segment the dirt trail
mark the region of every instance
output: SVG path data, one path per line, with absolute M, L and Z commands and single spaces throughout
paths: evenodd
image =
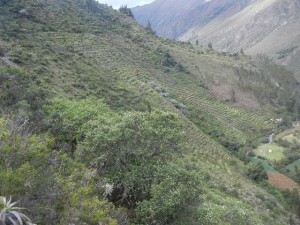
M 0 57 L 1 60 L 5 62 L 4 63 L 8 65 L 9 66 L 16 68 L 20 68 L 19 67 L 16 63 L 12 62 L 9 58 L 4 56 L 5 57 Z

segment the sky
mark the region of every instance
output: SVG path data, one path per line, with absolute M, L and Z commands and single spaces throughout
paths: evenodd
M 98 2 L 106 4 L 113 7 L 113 8 L 118 9 L 122 5 L 126 5 L 131 8 L 139 5 L 139 6 L 153 2 L 155 0 L 98 0 Z

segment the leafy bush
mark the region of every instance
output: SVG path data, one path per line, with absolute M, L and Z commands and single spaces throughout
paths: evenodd
M 89 99 L 77 101 L 72 101 L 65 99 L 54 99 L 48 109 L 51 116 L 57 113 L 62 118 L 63 124 L 72 126 L 75 130 L 75 136 L 79 139 L 75 152 L 75 158 L 86 165 L 97 168 L 98 173 L 107 179 L 113 186 L 112 192 L 108 198 L 117 205 L 124 206 L 131 209 L 136 209 L 137 216 L 136 221 L 144 223 L 150 223 L 154 221 L 166 222 L 177 217 L 182 210 L 188 206 L 187 202 L 197 201 L 199 193 L 200 180 L 196 173 L 171 164 L 173 157 L 185 148 L 184 133 L 181 125 L 174 114 L 156 111 L 150 113 L 128 112 L 121 114 L 116 114 L 100 101 L 95 99 Z
M 164 224 L 168 224 L 171 222 L 181 220 L 185 220 L 192 215 L 195 210 L 197 203 L 199 205 L 201 189 L 201 181 L 202 179 L 196 171 L 188 170 L 178 167 L 178 165 L 164 165 L 155 174 L 155 179 L 151 188 L 151 197 L 149 200 L 145 200 L 138 203 L 137 212 L 137 220 L 144 224 L 150 224 L 156 221 Z
M 119 9 L 120 12 L 130 17 L 134 18 L 134 16 L 131 9 L 126 6 L 128 5 L 122 5 Z
M 258 164 L 253 165 L 248 169 L 248 173 L 247 174 L 249 178 L 254 180 L 257 181 L 262 181 L 267 179 L 267 174 L 264 169 L 263 164 L 260 162 L 256 163 Z
M 0 181 L 0 193 L 7 196 L 12 196 L 20 200 L 25 207 L 28 208 L 30 216 L 41 224 L 67 224 L 71 223 L 80 224 L 115 224 L 124 217 L 124 212 L 117 210 L 103 198 L 103 188 L 99 184 L 100 177 L 91 170 L 87 169 L 83 164 L 76 162 L 66 154 L 51 150 L 55 142 L 53 138 L 47 137 L 47 135 L 36 136 L 29 133 L 25 125 L 19 126 L 14 120 L 8 121 L 0 119 Z
M 5 50 L 1 45 L 0 47 L 0 57 L 6 56 L 5 55 Z
M 60 222 L 62 224 L 85 224 L 96 225 L 100 224 L 111 225 L 116 225 L 121 218 L 126 218 L 125 213 L 122 209 L 116 210 L 112 204 L 107 202 L 103 197 L 103 187 L 98 185 L 100 179 L 95 170 L 85 168 L 82 164 L 74 163 L 72 164 L 77 168 L 72 168 L 71 172 L 68 176 L 64 177 L 60 177 L 58 180 L 59 185 L 64 194 L 64 198 L 65 202 L 61 202 L 63 207 L 62 214 Z M 64 159 L 67 160 L 67 157 Z
M 263 224 L 257 216 L 255 212 L 253 212 L 249 206 L 235 199 L 227 197 L 222 197 L 214 193 L 213 199 L 210 199 L 210 201 L 204 202 L 198 210 L 199 216 L 199 222 L 204 225 L 225 225 L 223 224 L 230 225 L 256 225 Z
M 1 169 L 0 174 L 0 194 L 7 196 L 11 196 L 22 201 L 22 205 L 27 208 L 35 214 L 30 216 L 34 219 L 45 213 L 44 218 L 45 220 L 50 219 L 43 206 L 48 205 L 48 208 L 51 208 L 52 200 L 56 199 L 56 194 L 51 198 L 47 195 L 52 192 L 53 193 L 54 178 L 53 171 L 49 163 L 49 147 L 52 143 L 52 139 L 29 135 L 26 130 L 25 125 L 20 126 L 14 121 L 8 121 L 0 120 L 0 165 Z
M 291 144 L 287 141 L 280 138 L 281 139 L 276 140 L 276 143 L 281 146 L 287 148 L 289 148 Z

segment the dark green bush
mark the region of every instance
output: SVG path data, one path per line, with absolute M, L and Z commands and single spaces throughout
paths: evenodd
M 264 170 L 263 164 L 260 162 L 256 164 L 251 166 L 250 167 L 248 170 L 247 174 L 249 178 L 253 180 L 259 182 L 257 181 L 262 181 L 268 179 L 267 174 Z

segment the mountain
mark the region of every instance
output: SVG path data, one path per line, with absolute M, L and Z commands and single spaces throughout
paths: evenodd
M 158 34 L 184 41 L 190 41 L 194 44 L 197 40 L 199 44 L 206 45 L 211 42 L 215 48 L 221 51 L 238 52 L 241 48 L 248 54 L 254 55 L 258 53 L 263 53 L 273 58 L 278 62 L 286 66 L 295 73 L 298 78 L 300 74 L 299 61 L 298 62 L 300 37 L 299 39 L 300 2 L 295 0 L 289 1 L 270 0 L 258 1 L 247 1 L 240 5 L 240 1 L 228 2 L 224 6 L 224 1 L 217 0 L 213 0 L 196 7 L 201 7 L 204 11 L 207 7 L 206 5 L 217 6 L 216 10 L 223 7 L 237 10 L 217 10 L 221 13 L 216 15 L 216 11 L 208 11 L 207 15 L 199 13 L 200 17 L 196 18 L 193 14 L 195 9 L 190 8 L 189 12 L 185 12 L 186 16 L 184 20 L 177 16 L 175 11 L 169 17 L 170 24 L 162 22 L 169 20 L 159 17 L 165 13 L 157 9 L 151 9 L 151 4 L 134 10 L 137 20 L 141 22 L 148 19 L 153 23 L 153 27 L 158 30 Z M 181 29 L 181 33 L 172 36 L 164 32 L 172 29 Z M 140 15 L 145 12 L 149 12 L 144 14 L 144 20 L 139 20 Z M 177 5 L 166 0 L 165 5 Z M 178 25 L 176 21 L 184 21 L 185 25 Z M 151 12 L 155 12 L 151 18 Z M 204 24 L 203 20 L 208 20 Z M 157 24 L 162 24 L 162 26 L 157 26 Z M 183 30 L 179 27 L 185 27 Z
M 292 220 L 296 222 L 293 193 L 282 192 L 265 184 L 266 174 L 260 164 L 249 164 L 249 154 L 272 133 L 277 133 L 290 126 L 292 121 L 299 119 L 300 106 L 299 102 L 300 86 L 292 73 L 261 56 L 251 58 L 242 54 L 222 53 L 183 42 L 161 39 L 137 23 L 126 10 L 122 13 L 92 0 L 25 0 L 0 0 L 0 102 L 1 106 L 0 133 L 0 196 L 12 196 L 37 224 L 156 224 L 287 224 Z M 19 223 L 16 215 L 2 214 L 8 220 L 13 219 Z
M 132 9 L 136 20 L 140 23 L 145 26 L 149 20 L 159 36 L 167 37 L 173 39 L 177 39 L 195 26 L 203 26 L 207 24 L 215 18 L 220 17 L 225 18 L 240 11 L 249 4 L 251 0 L 236 1 L 232 0 L 213 1 L 209 0 L 192 0 L 188 1 L 170 0 L 169 1 L 157 0 L 150 4 L 136 7 Z

